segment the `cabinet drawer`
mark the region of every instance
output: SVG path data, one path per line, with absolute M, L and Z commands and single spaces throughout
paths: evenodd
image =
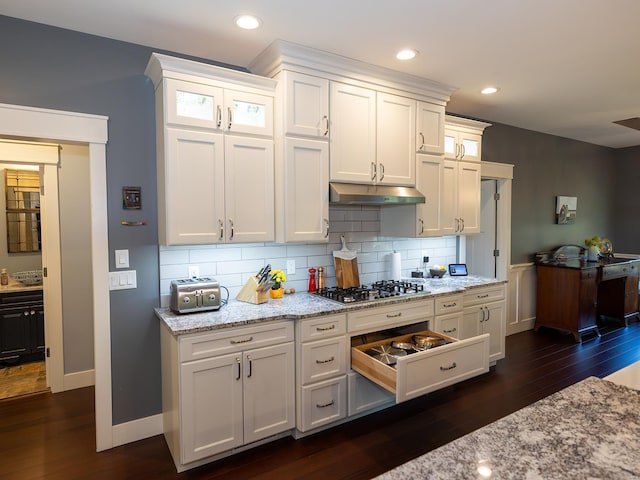
M 347 314 L 348 328 L 348 332 L 363 332 L 431 319 L 434 313 L 434 302 L 432 298 L 427 300 L 400 304 L 396 304 L 378 308 L 362 310 Z
M 346 336 L 304 343 L 302 347 L 301 372 L 303 385 L 341 375 L 346 374 Z
M 461 334 L 460 330 L 461 326 L 462 311 L 458 311 L 447 315 L 437 316 L 435 319 L 434 326 L 433 328 L 435 331 L 454 338 L 460 338 Z
M 463 301 L 465 307 L 468 306 L 491 302 L 504 299 L 505 294 L 504 285 L 484 288 L 470 289 L 469 291 L 465 292 Z
M 455 295 L 451 295 L 439 297 L 435 298 L 435 316 L 454 312 L 461 311 L 463 306 L 463 294 L 459 294 Z
M 628 276 L 638 275 L 638 265 L 637 261 L 632 263 L 625 263 L 617 265 L 610 265 L 602 267 L 602 280 L 608 280 L 619 277 Z
M 400 403 L 489 371 L 489 333 L 465 340 L 458 340 L 445 336 L 452 343 L 399 358 L 394 367 L 388 366 L 365 353 L 369 348 L 394 341 L 410 341 L 411 334 L 358 346 L 351 349 L 351 368 L 396 395 L 396 403 Z M 443 336 L 427 330 L 419 334 Z
M 324 316 L 300 321 L 300 340 L 303 342 L 321 339 L 346 334 L 346 314 L 340 314 L 338 315 Z
M 346 375 L 339 378 L 318 383 L 302 388 L 302 403 L 299 420 L 297 428 L 303 432 L 328 424 L 346 417 L 347 407 L 347 384 Z
M 348 415 L 351 416 L 365 412 L 372 409 L 392 404 L 395 400 L 395 396 L 391 393 L 357 373 L 352 372 L 347 375 L 348 381 Z
M 187 335 L 179 337 L 179 361 L 184 362 L 249 349 L 293 341 L 294 333 L 292 322 L 274 322 L 248 327 L 231 328 L 218 330 L 214 332 Z

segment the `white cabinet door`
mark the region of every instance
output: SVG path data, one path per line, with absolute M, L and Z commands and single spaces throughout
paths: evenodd
M 290 429 L 295 426 L 295 387 L 294 364 L 294 346 L 291 342 L 284 344 L 247 351 L 243 355 L 244 399 L 244 443 L 247 444 Z
M 329 195 L 328 191 L 329 169 L 329 155 L 327 142 L 287 137 L 285 141 L 284 166 L 285 170 L 284 181 L 284 213 L 281 219 L 285 234 L 284 242 L 327 242 L 329 234 Z
M 417 236 L 422 237 L 438 236 L 442 235 L 442 202 L 444 178 L 444 161 L 442 157 L 434 155 L 419 154 L 417 157 L 417 188 L 425 197 L 425 204 L 417 204 L 417 225 L 418 229 Z
M 228 355 L 184 363 L 180 367 L 181 382 L 180 397 L 182 452 L 180 463 L 184 464 L 240 446 L 243 442 L 243 390 L 241 372 L 241 355 L 236 353 Z
M 165 153 L 163 162 L 158 162 L 159 221 L 160 243 L 167 245 L 196 244 L 212 244 L 221 241 L 220 232 L 220 223 L 224 218 L 224 179 L 225 175 L 223 139 L 222 134 L 170 128 L 165 128 Z
M 418 102 L 417 107 L 417 122 L 416 151 L 419 153 L 425 153 L 442 154 L 444 151 L 444 129 L 445 107 L 425 102 Z
M 222 127 L 225 132 L 267 136 L 273 137 L 273 98 L 265 95 L 254 94 L 246 92 L 224 89 L 224 109 L 225 113 Z
M 337 181 L 364 183 L 374 183 L 377 177 L 376 152 L 376 92 L 371 90 L 338 82 L 331 82 L 330 89 L 330 180 Z
M 445 126 L 444 135 L 444 152 L 446 158 L 476 162 L 481 161 L 481 147 L 482 135 L 470 132 L 457 130 L 453 128 Z
M 225 135 L 225 192 L 226 222 L 225 237 L 228 242 L 254 242 L 273 241 L 275 237 L 274 214 L 274 168 L 273 145 L 272 140 Z
M 285 86 L 285 134 L 325 138 L 329 136 L 329 80 L 295 72 L 285 71 L 283 75 Z
M 454 338 L 461 338 L 461 325 L 463 314 L 462 310 L 458 312 L 452 313 L 435 317 L 434 330 Z
M 480 163 L 464 162 L 458 162 L 458 215 L 461 224 L 458 232 L 463 234 L 480 233 L 481 202 L 481 178 Z
M 221 129 L 222 119 L 223 89 L 203 84 L 165 78 L 163 81 L 165 124 L 199 127 L 216 130 Z
M 467 339 L 478 335 L 487 333 L 490 335 L 489 346 L 489 356 L 490 362 L 494 362 L 505 357 L 506 318 L 505 301 L 493 302 L 495 303 L 483 304 L 469 307 L 465 307 L 462 322 L 462 338 Z
M 455 235 L 458 231 L 459 227 L 458 210 L 458 162 L 454 160 L 444 160 L 443 171 L 443 179 L 441 203 L 441 227 L 442 235 Z
M 376 95 L 377 99 L 377 148 L 376 152 L 377 158 L 377 183 L 391 185 L 415 185 L 415 143 L 416 101 L 405 97 L 378 92 Z

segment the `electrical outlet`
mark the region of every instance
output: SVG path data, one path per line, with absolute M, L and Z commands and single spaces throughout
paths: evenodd
M 200 275 L 199 270 L 199 266 L 189 266 L 188 269 L 188 274 L 189 278 L 198 278 Z
M 286 264 L 287 274 L 287 275 L 291 275 L 295 274 L 296 268 L 295 264 L 295 260 L 291 259 L 292 260 L 287 260 Z
M 427 256 L 423 256 L 423 263 L 428 263 L 429 261 L 429 257 Z

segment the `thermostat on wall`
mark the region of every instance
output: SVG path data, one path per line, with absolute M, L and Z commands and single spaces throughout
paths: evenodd
M 123 209 L 141 209 L 141 187 L 123 186 Z

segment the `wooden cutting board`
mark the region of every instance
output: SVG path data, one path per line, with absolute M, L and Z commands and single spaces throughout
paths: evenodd
M 345 243 L 344 236 L 341 237 L 342 246 L 341 250 L 334 251 L 334 266 L 336 278 L 336 283 L 339 288 L 346 288 L 360 286 L 359 276 L 356 252 L 347 249 Z

